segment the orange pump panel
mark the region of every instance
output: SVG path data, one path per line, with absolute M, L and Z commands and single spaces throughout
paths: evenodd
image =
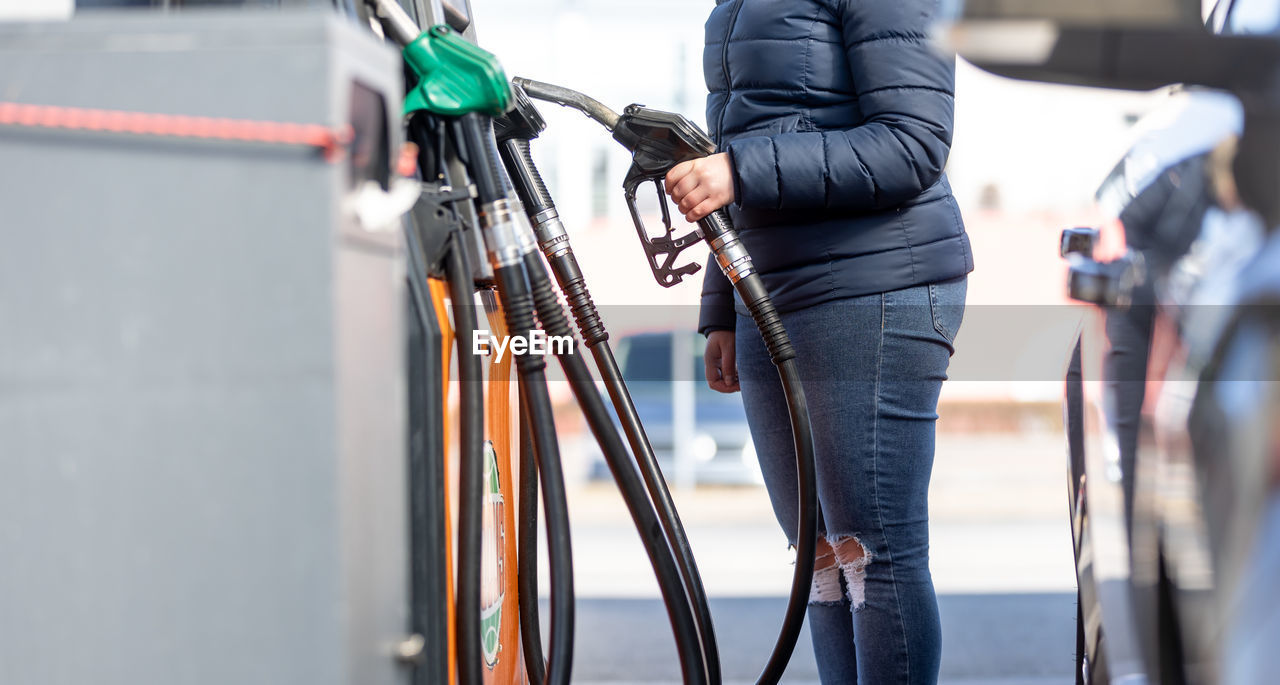
M 497 649 L 486 655 L 486 668 L 483 672 L 485 685 L 511 685 L 527 683 L 519 634 L 516 530 L 516 499 L 513 474 L 518 467 L 518 395 L 512 355 L 506 353 L 500 361 L 490 352 L 487 369 L 485 432 L 492 446 L 497 478 L 495 504 L 489 508 L 495 535 L 486 538 L 485 565 L 484 602 L 492 624 L 497 623 Z M 482 296 L 491 334 L 499 339 L 507 335 L 504 312 L 491 291 L 485 291 Z M 500 612 L 500 622 L 493 618 L 493 612 Z
M 445 484 L 443 513 L 445 517 L 445 529 L 450 533 L 445 538 L 447 604 L 448 615 L 452 617 L 455 613 L 453 542 L 456 531 L 452 517 L 453 505 L 451 494 L 456 486 L 450 467 L 451 463 L 449 456 L 456 453 L 457 448 L 451 441 L 450 426 L 454 425 L 454 414 L 452 410 L 450 373 L 452 345 L 454 334 L 446 303 L 448 286 L 444 280 L 432 278 L 428 283 L 433 309 L 436 314 L 441 332 L 441 357 L 443 385 L 441 392 L 443 401 L 441 406 L 445 408 L 444 435 L 445 454 L 443 479 Z M 449 683 L 456 683 L 456 638 L 454 621 L 450 619 L 447 623 L 449 669 Z

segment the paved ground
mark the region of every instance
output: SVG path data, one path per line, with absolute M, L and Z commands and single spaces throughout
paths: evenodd
M 1074 579 L 1066 505 L 1064 444 L 1056 434 L 1045 433 L 1019 436 L 940 436 L 931 494 L 931 564 L 940 596 L 944 633 L 943 680 L 956 685 L 1042 685 L 1071 682 L 1075 612 Z M 570 492 L 577 591 L 579 596 L 575 683 L 660 683 L 678 680 L 678 668 L 667 620 L 646 558 L 612 484 L 588 484 Z M 774 520 L 764 491 L 758 488 L 700 488 L 675 495 L 712 602 L 727 681 L 752 681 L 771 648 L 784 607 L 791 571 L 791 556 Z M 817 682 L 807 630 L 786 677 L 786 682 Z
M 940 436 L 931 489 L 931 565 L 938 592 L 953 594 L 1074 591 L 1070 535 L 1066 512 L 1065 449 L 1060 438 L 1050 433 L 1025 436 Z M 792 559 L 762 487 L 734 488 L 699 488 L 674 494 L 708 591 L 714 596 L 786 596 Z M 575 557 L 575 579 L 579 597 L 659 597 L 658 588 L 621 499 L 611 482 L 575 487 L 569 494 Z
M 1072 680 L 1075 604 L 1074 592 L 994 595 L 940 595 L 940 607 L 943 619 L 944 649 L 941 673 L 943 684 L 1040 685 L 1068 685 Z M 586 599 L 579 602 L 574 674 L 574 683 L 679 683 L 679 667 L 664 608 L 657 599 Z M 752 683 L 771 651 L 786 600 L 780 598 L 713 598 L 712 607 L 725 677 L 727 683 Z M 818 676 L 806 627 L 783 680 L 787 683 L 817 683 Z

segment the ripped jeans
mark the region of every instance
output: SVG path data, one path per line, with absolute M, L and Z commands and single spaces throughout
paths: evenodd
M 937 683 L 941 650 L 939 612 L 928 564 L 928 489 L 934 455 L 937 401 L 963 315 L 967 278 L 950 281 L 824 303 L 781 315 L 794 346 L 810 413 L 823 522 L 820 532 L 835 550 L 835 558 L 819 553 L 808 613 L 811 635 L 823 684 Z M 739 313 L 735 338 L 738 373 L 749 425 L 775 514 L 790 542 L 795 543 L 798 513 L 794 450 L 789 419 L 777 372 L 751 319 Z

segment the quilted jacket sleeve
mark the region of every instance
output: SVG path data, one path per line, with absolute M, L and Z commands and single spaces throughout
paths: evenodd
M 841 26 L 853 87 L 865 121 L 848 129 L 742 137 L 727 145 L 733 164 L 739 207 L 766 209 L 836 209 L 869 210 L 890 208 L 908 201 L 935 183 L 944 170 L 952 138 L 954 99 L 954 62 L 930 44 L 927 33 L 938 0 L 824 0 Z

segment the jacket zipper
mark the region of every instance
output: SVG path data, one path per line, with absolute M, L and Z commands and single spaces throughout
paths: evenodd
M 722 69 L 726 85 L 726 99 L 719 115 L 715 133 L 717 146 L 721 146 L 724 115 L 729 103 L 732 92 L 732 87 L 729 67 L 727 61 L 730 38 L 740 11 L 745 0 L 738 0 L 730 17 L 722 46 Z

